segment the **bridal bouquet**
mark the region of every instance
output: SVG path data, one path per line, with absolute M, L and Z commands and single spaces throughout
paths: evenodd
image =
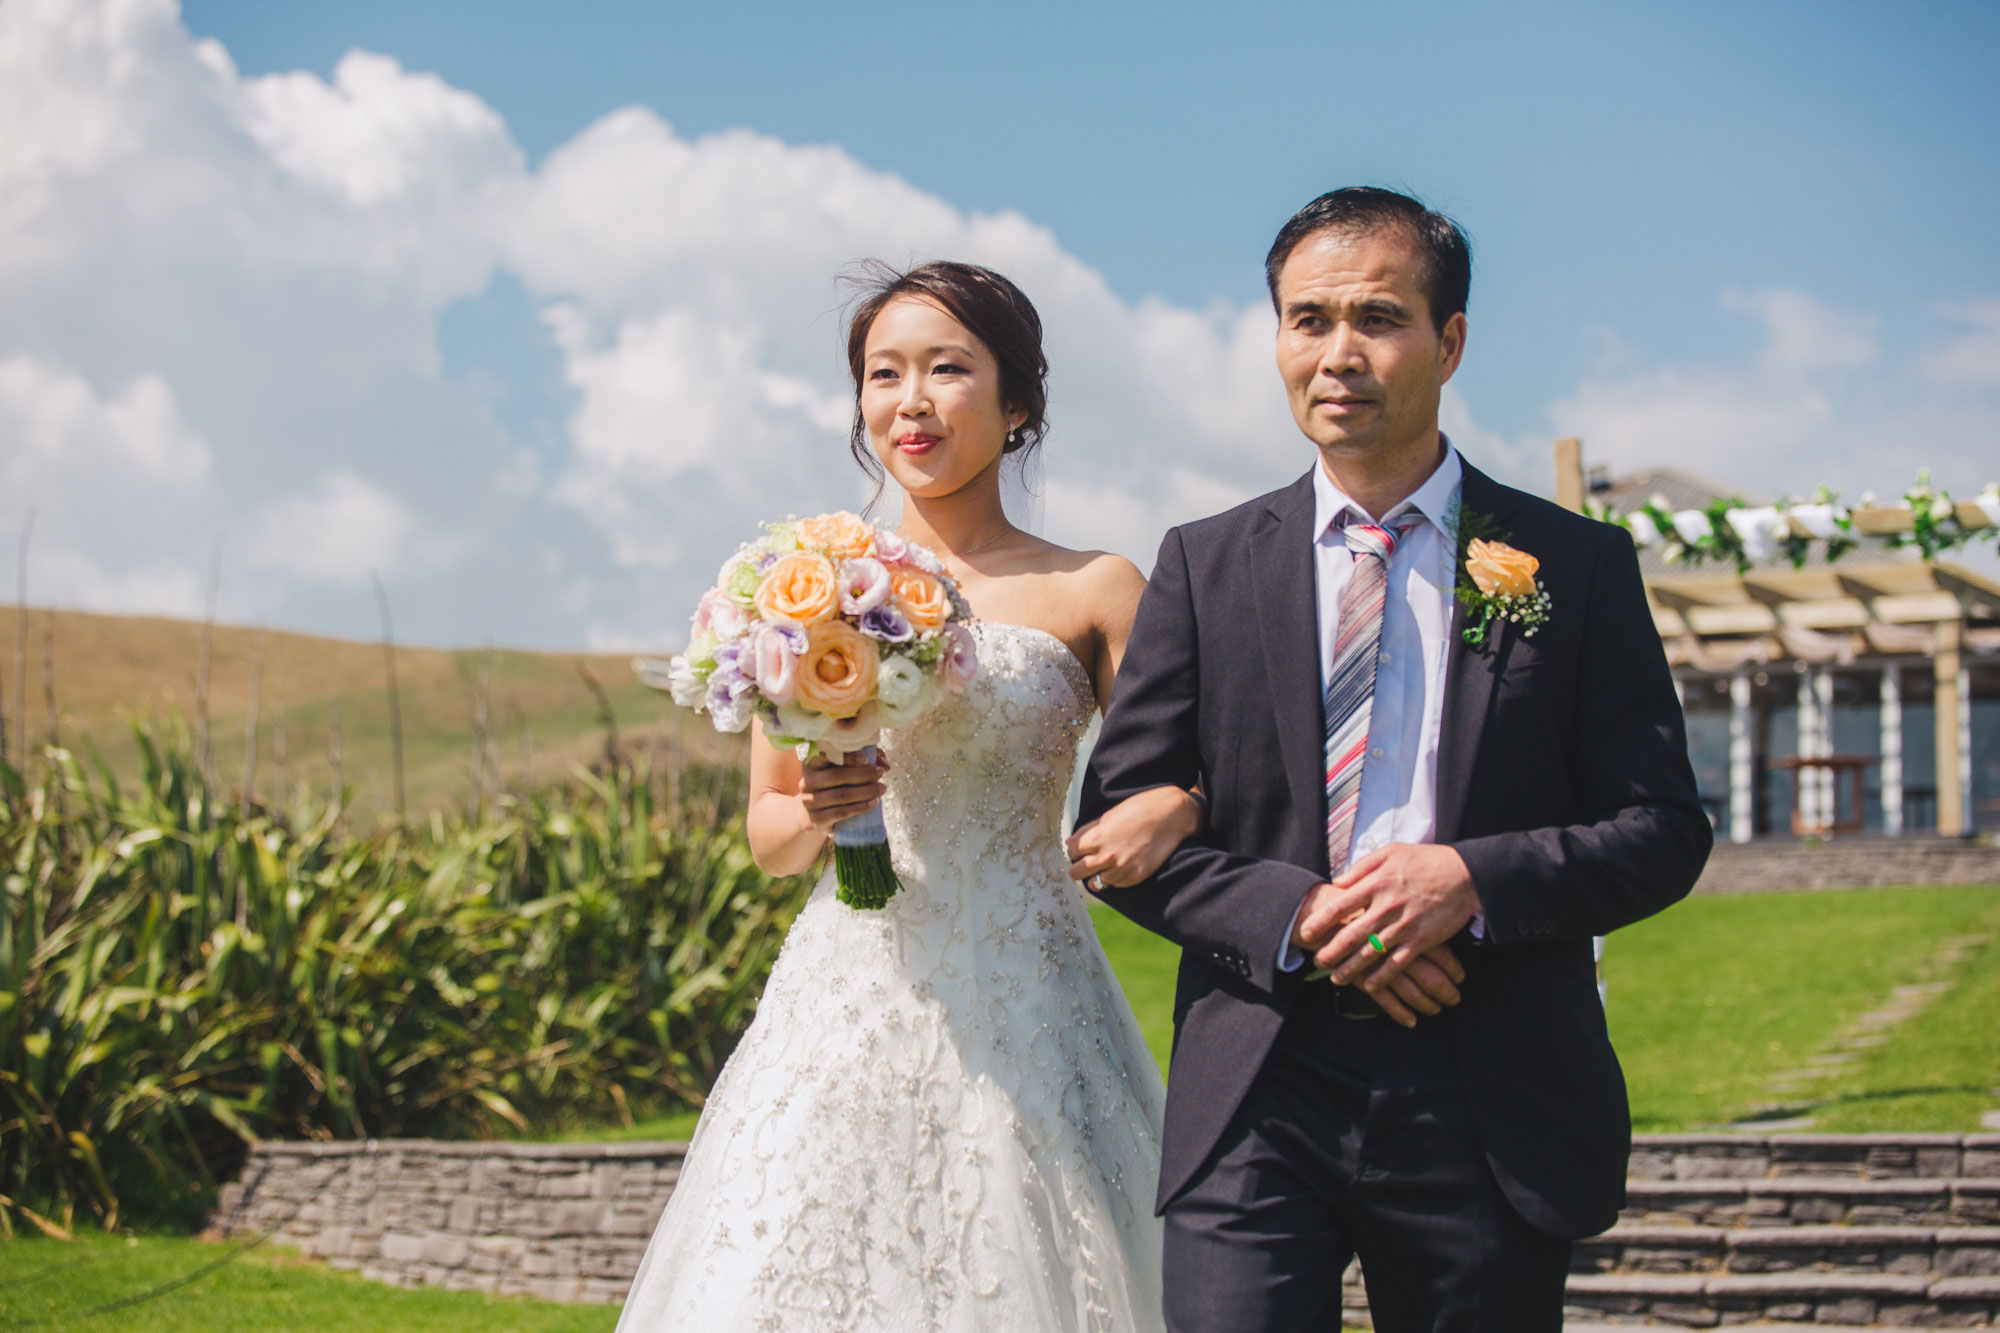
M 756 716 L 773 744 L 842 762 L 852 755 L 872 762 L 879 732 L 913 723 L 946 694 L 963 691 L 978 667 L 969 608 L 934 553 L 845 511 L 765 525 L 763 537 L 739 547 L 695 609 L 690 646 L 661 672 L 641 662 L 641 676 L 669 692 L 677 704 L 708 714 L 719 732 L 742 732 Z M 833 831 L 839 900 L 857 909 L 879 909 L 901 888 L 892 870 L 880 808 L 840 822 Z

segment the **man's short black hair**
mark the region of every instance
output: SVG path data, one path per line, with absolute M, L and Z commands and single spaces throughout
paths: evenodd
M 1407 237 L 1425 258 L 1420 283 L 1431 309 L 1434 324 L 1440 333 L 1451 316 L 1466 310 L 1471 274 L 1470 245 L 1462 229 L 1451 218 L 1431 210 L 1414 197 L 1381 187 L 1355 185 L 1325 193 L 1303 206 L 1280 230 L 1268 254 L 1265 267 L 1268 287 L 1275 310 L 1278 304 L 1278 282 L 1281 269 L 1298 245 L 1318 233 L 1329 231 L 1349 237 L 1393 229 Z

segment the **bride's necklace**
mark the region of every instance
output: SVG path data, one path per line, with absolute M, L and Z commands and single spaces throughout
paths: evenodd
M 955 558 L 962 561 L 971 554 L 975 554 L 993 545 L 1016 530 L 1011 524 L 1002 529 L 999 533 L 985 541 L 967 549 L 953 553 Z
M 968 557 L 992 546 L 1018 530 L 1009 523 L 999 532 L 981 543 L 965 549 L 946 553 L 948 558 L 962 563 Z

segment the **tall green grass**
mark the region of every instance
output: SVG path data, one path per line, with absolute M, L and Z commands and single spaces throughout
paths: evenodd
M 500 799 L 480 813 L 350 833 L 338 804 L 248 808 L 202 783 L 182 735 L 139 732 L 142 780 L 124 788 L 104 769 L 57 750 L 32 775 L 0 770 L 0 1225 L 22 1217 L 42 1230 L 63 1230 L 80 1213 L 109 1228 L 123 1211 L 186 1219 L 254 1137 L 479 1135 L 577 1114 L 627 1118 L 633 1100 L 655 1111 L 698 1105 L 751 1014 L 785 932 L 808 890 L 804 880 L 774 881 L 754 868 L 742 833 L 740 778 L 708 769 L 675 774 L 671 784 L 639 770 L 577 775 L 563 787 Z

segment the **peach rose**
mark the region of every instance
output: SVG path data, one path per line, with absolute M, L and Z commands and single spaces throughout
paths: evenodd
M 876 644 L 844 621 L 828 620 L 811 627 L 807 649 L 797 663 L 796 700 L 800 705 L 835 719 L 853 718 L 870 700 L 876 686 L 880 659 Z
M 795 535 L 802 548 L 821 552 L 836 563 L 870 554 L 873 548 L 875 532 L 872 526 L 851 512 L 841 511 L 798 521 Z
M 891 589 L 895 602 L 913 627 L 920 632 L 934 630 L 948 621 L 952 608 L 951 601 L 942 581 L 933 575 L 912 567 L 898 567 L 890 569 Z
M 1474 539 L 1468 544 L 1467 571 L 1480 591 L 1490 596 L 1519 597 L 1535 594 L 1535 575 L 1539 567 L 1539 559 L 1502 543 Z
M 823 556 L 808 551 L 778 558 L 768 570 L 756 595 L 755 606 L 764 620 L 807 627 L 831 619 L 838 611 L 840 588 L 834 565 Z

